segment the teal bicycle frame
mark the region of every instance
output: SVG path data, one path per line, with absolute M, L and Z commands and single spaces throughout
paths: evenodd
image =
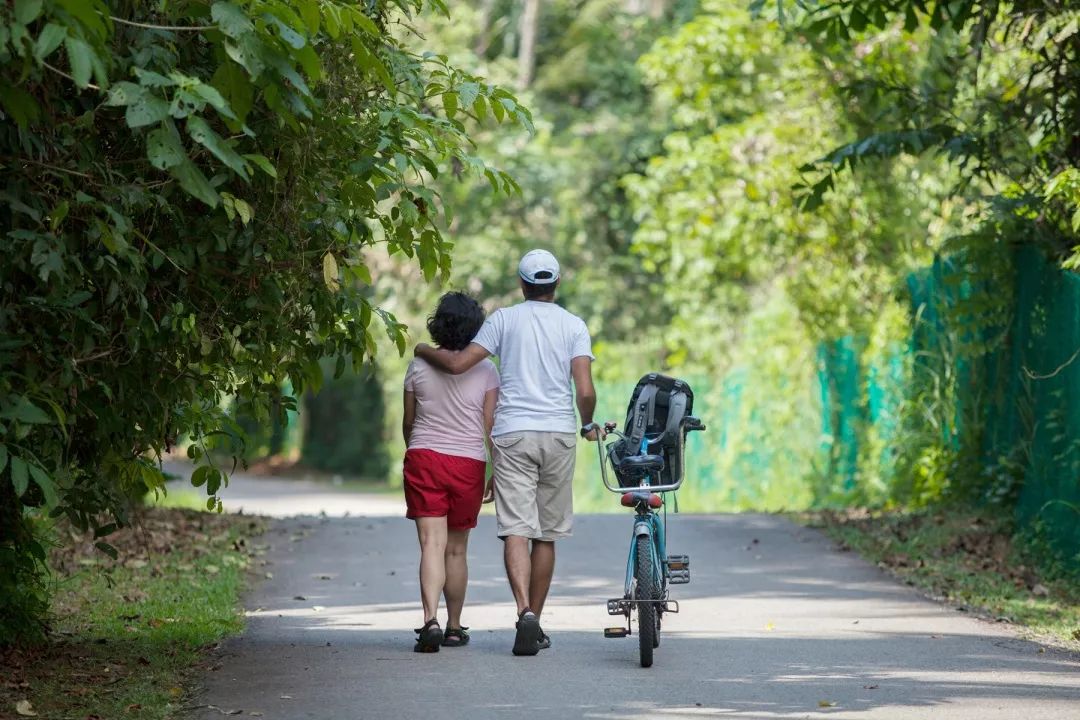
M 652 541 L 649 545 L 653 561 L 650 566 L 654 569 L 654 587 L 660 588 L 662 597 L 666 594 L 667 580 L 667 565 L 665 520 L 661 519 L 660 515 L 647 506 L 642 510 L 639 503 L 639 510 L 636 515 L 627 563 L 624 589 L 626 597 L 631 597 L 634 589 L 634 578 L 637 559 L 637 538 L 643 535 L 649 536 Z

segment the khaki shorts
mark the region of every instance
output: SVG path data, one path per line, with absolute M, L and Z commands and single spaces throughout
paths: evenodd
M 572 535 L 573 519 L 572 486 L 575 464 L 577 436 L 572 433 L 537 431 L 518 431 L 492 438 L 496 511 L 499 537 L 517 536 L 546 541 L 552 541 Z

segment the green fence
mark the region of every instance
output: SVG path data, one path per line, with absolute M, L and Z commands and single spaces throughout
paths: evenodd
M 1017 519 L 1026 526 L 1040 524 L 1054 543 L 1071 554 L 1080 553 L 1080 361 L 1080 278 L 1050 265 L 1035 249 L 1027 248 L 1016 253 L 1016 317 L 1007 346 L 988 361 L 999 379 L 987 424 L 987 450 L 990 458 L 1015 456 L 1023 471 L 1023 480 L 1016 506 Z
M 1035 247 L 1021 247 L 1012 258 L 1011 287 L 972 286 L 963 265 L 943 261 L 909 278 L 912 322 L 911 344 L 888 357 L 868 362 L 861 357 L 857 343 L 849 339 L 821 349 L 822 424 L 830 440 L 831 474 L 857 496 L 873 473 L 868 468 L 879 467 L 886 498 L 919 504 L 951 496 L 1014 508 L 1019 530 L 1037 531 L 1068 557 L 1080 551 L 1080 278 L 1049 263 Z M 981 301 L 995 292 L 1013 300 L 1004 316 L 977 311 Z M 953 460 L 940 468 L 941 478 L 918 477 L 935 447 Z M 895 464 L 898 443 L 922 445 L 924 463 Z M 868 434 L 876 438 L 876 449 L 867 447 Z

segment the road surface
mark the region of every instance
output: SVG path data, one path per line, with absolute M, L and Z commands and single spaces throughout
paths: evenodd
M 691 555 L 692 583 L 671 588 L 683 611 L 668 617 L 652 669 L 638 666 L 636 638 L 604 639 L 601 628 L 618 622 L 606 614 L 604 600 L 620 594 L 631 518 L 623 515 L 579 516 L 574 538 L 560 543 L 553 595 L 541 621 L 554 646 L 533 658 L 511 656 L 514 612 L 501 566 L 501 549 L 491 516 L 483 516 L 471 544 L 471 581 L 464 622 L 472 628 L 473 644 L 428 655 L 413 654 L 414 628 L 421 624 L 416 573 L 417 549 L 413 524 L 399 517 L 299 518 L 279 521 L 266 537 L 272 578 L 261 582 L 249 593 L 247 631 L 221 648 L 205 680 L 196 717 L 216 720 L 231 712 L 270 719 L 533 718 L 813 718 L 1080 719 L 1080 664 L 1075 656 L 1019 639 L 1006 625 L 977 620 L 926 599 L 853 554 L 838 551 L 823 535 L 772 515 L 671 516 L 669 549 Z

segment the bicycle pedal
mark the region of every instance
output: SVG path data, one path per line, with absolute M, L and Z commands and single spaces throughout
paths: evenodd
M 688 555 L 672 555 L 667 557 L 668 577 L 670 584 L 685 584 L 690 582 L 690 561 Z
M 630 633 L 629 629 L 624 627 L 610 627 L 604 629 L 604 638 L 622 638 L 627 637 Z
M 627 614 L 628 610 L 627 602 L 623 599 L 611 599 L 607 601 L 607 610 L 610 615 L 623 615 Z

